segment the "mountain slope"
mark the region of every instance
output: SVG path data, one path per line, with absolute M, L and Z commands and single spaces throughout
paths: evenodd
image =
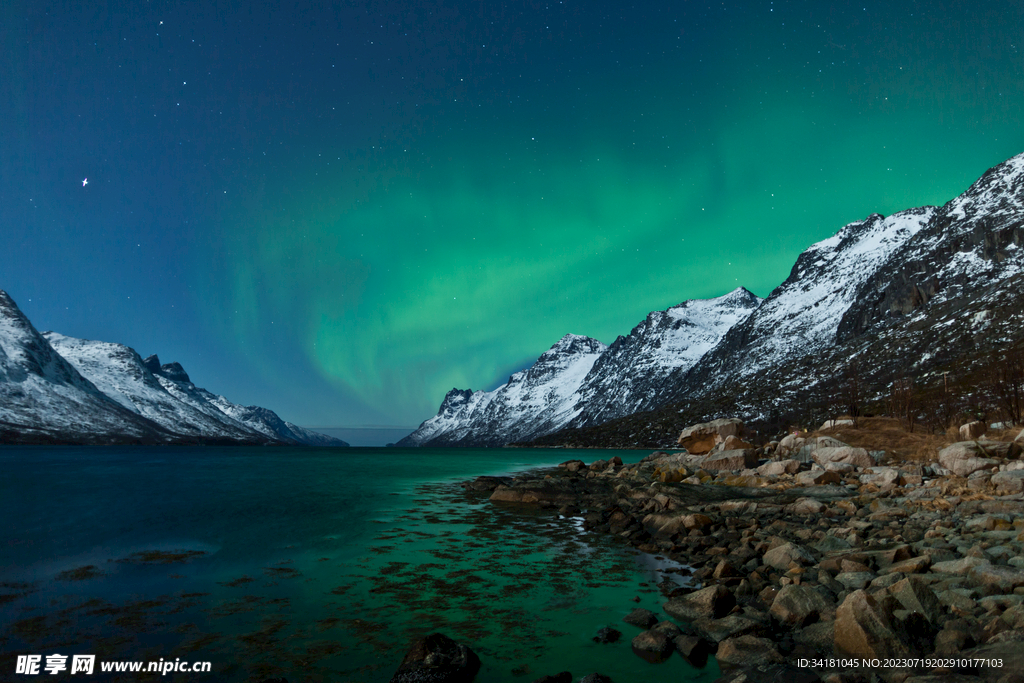
M 490 392 L 453 389 L 447 394 L 437 415 L 422 423 L 416 431 L 398 442 L 397 446 L 432 445 L 464 445 L 495 446 L 552 432 L 565 425 L 579 414 L 574 398 L 588 372 L 607 347 L 597 340 L 583 336 L 568 334 L 547 351 L 527 370 L 514 373 L 504 385 Z
M 307 430 L 282 420 L 271 410 L 254 406 L 241 407 L 192 384 L 185 370 L 177 363 L 161 365 L 155 355 L 144 360 L 131 348 L 120 344 L 78 339 L 51 332 L 39 334 L 7 293 L 0 290 L 0 443 L 186 443 L 303 444 L 319 446 L 347 446 L 343 441 Z
M 689 371 L 674 374 L 657 389 L 648 411 L 600 425 L 546 436 L 539 443 L 586 445 L 662 445 L 671 441 L 681 422 L 697 422 L 729 414 L 778 427 L 786 414 L 820 414 L 836 397 L 837 387 L 849 376 L 857 375 L 865 399 L 882 399 L 898 376 L 913 378 L 918 389 L 944 386 L 944 371 L 977 384 L 1003 351 L 1024 340 L 1024 154 L 991 168 L 966 191 L 940 208 L 928 207 L 901 212 L 886 219 L 877 215 L 845 227 L 834 237 L 810 247 L 798 259 L 789 278 L 772 293 L 751 317 L 728 332 L 720 344 Z
M 159 425 L 127 409 L 105 395 L 50 346 L 5 291 L 0 290 L 0 442 L 166 442 L 173 439 L 173 435 Z
M 672 372 L 689 368 L 720 340 L 725 332 L 756 309 L 761 300 L 742 287 L 716 299 L 688 301 L 664 311 L 652 312 L 625 337 L 620 336 L 608 347 L 591 338 L 568 335 L 541 356 L 529 370 L 514 374 L 506 384 L 491 392 L 472 392 L 453 389 L 445 398 L 437 415 L 425 422 L 398 445 L 495 445 L 535 438 L 570 425 L 578 426 L 598 423 L 630 413 L 644 405 L 648 392 Z

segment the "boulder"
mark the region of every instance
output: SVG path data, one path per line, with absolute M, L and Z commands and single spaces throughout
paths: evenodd
M 617 642 L 621 638 L 622 634 L 621 632 L 613 628 L 607 627 L 602 627 L 592 639 L 595 643 L 605 644 Z
M 725 450 L 708 456 L 701 462 L 701 468 L 708 471 L 734 471 L 748 469 L 752 468 L 757 465 L 757 457 L 755 449 L 741 449 L 737 450 Z
M 853 419 L 845 418 L 838 419 L 826 420 L 819 429 L 819 431 L 834 430 L 841 427 L 848 426 L 854 426 L 855 423 Z
M 813 564 L 815 560 L 813 555 L 803 547 L 791 542 L 786 542 L 768 551 L 764 555 L 763 560 L 765 564 L 783 571 L 787 571 L 794 562 L 799 565 L 806 564 Z
M 435 633 L 416 641 L 407 653 L 391 679 L 391 683 L 470 683 L 479 671 L 481 663 L 477 655 L 468 647 L 440 633 Z
M 775 452 L 779 457 L 783 457 L 792 453 L 799 451 L 806 443 L 806 439 L 800 436 L 798 432 L 793 432 L 785 437 L 778 443 Z
M 831 618 L 834 614 L 835 604 L 820 591 L 805 585 L 790 584 L 783 587 L 776 596 L 769 610 L 779 621 L 792 627 L 801 627 L 824 618 Z
M 652 513 L 643 517 L 642 522 L 643 527 L 653 536 L 661 538 L 669 538 L 680 533 L 684 534 L 690 530 L 686 525 L 684 517 L 679 515 L 657 514 Z
M 586 468 L 585 464 L 582 460 L 574 459 L 559 464 L 559 468 L 565 469 L 570 472 L 574 473 Z
M 866 468 L 874 466 L 875 462 L 866 449 L 847 446 L 841 446 L 839 447 L 819 447 L 811 454 L 814 461 L 823 466 L 827 463 L 835 462 L 838 463 L 845 463 L 857 467 Z
M 691 625 L 700 635 L 711 641 L 718 642 L 742 635 L 759 635 L 765 630 L 764 623 L 736 614 L 730 614 L 724 617 L 717 619 L 702 618 L 694 621 Z
M 989 560 L 973 557 L 963 557 L 965 558 L 934 563 L 931 566 L 931 571 L 937 573 L 962 576 L 966 576 L 968 572 L 977 567 L 990 564 Z
M 785 510 L 788 514 L 801 515 L 816 515 L 821 513 L 827 508 L 824 504 L 813 498 L 804 497 L 799 499 L 791 505 L 786 506 Z
M 898 636 L 893 627 L 892 614 L 886 602 L 877 601 L 874 597 L 863 590 L 856 590 L 848 595 L 836 611 L 834 645 L 836 653 L 865 658 L 874 658 L 901 657 L 909 654 L 909 648 Z
M 706 640 L 698 636 L 690 635 L 681 635 L 674 639 L 673 643 L 677 652 L 681 655 L 692 665 L 698 668 L 703 668 L 712 649 L 710 643 Z
M 963 441 L 969 441 L 977 439 L 986 433 L 986 426 L 984 422 L 978 421 L 974 421 L 960 426 L 959 431 L 960 439 Z
M 692 592 L 685 596 L 669 599 L 663 606 L 665 613 L 679 620 L 690 622 L 702 618 L 716 619 L 725 616 L 736 604 L 735 597 L 728 589 L 720 585 L 716 585 Z
M 643 632 L 634 637 L 631 644 L 633 652 L 645 660 L 653 663 L 664 661 L 671 653 L 673 649 L 673 643 L 664 632 L 652 629 Z
M 714 446 L 723 442 L 727 436 L 741 436 L 743 432 L 743 421 L 734 418 L 716 420 L 691 426 L 682 431 L 677 441 L 678 445 L 695 454 L 704 454 L 710 452 Z
M 1024 470 L 1017 469 L 1012 471 L 998 472 L 992 475 L 990 482 L 1000 494 L 1014 494 L 1024 492 Z
M 1000 566 L 985 564 L 979 564 L 968 571 L 968 578 L 978 585 L 987 587 L 995 593 L 1002 594 L 1011 593 L 1017 588 L 1024 585 L 1024 569 L 1016 567 Z
M 740 437 L 730 435 L 725 437 L 724 441 L 716 446 L 712 451 L 727 450 L 734 450 L 755 449 L 754 445 L 746 442 L 739 438 Z
M 907 577 L 890 586 L 886 591 L 893 597 L 907 610 L 911 612 L 919 612 L 931 625 L 938 625 L 943 612 L 942 606 L 938 598 L 932 590 L 919 577 Z
M 779 476 L 785 474 L 794 474 L 799 471 L 800 463 L 794 459 L 789 459 L 785 460 L 767 462 L 756 469 L 757 474 L 761 476 Z
M 804 486 L 820 486 L 830 484 L 838 484 L 842 482 L 841 476 L 836 471 L 821 470 L 812 470 L 798 473 L 795 478 L 797 484 Z
M 900 470 L 894 467 L 871 467 L 868 473 L 863 474 L 859 477 L 859 481 L 863 484 L 873 484 L 883 489 L 891 488 L 906 483 Z
M 658 618 L 652 611 L 642 608 L 636 608 L 630 612 L 627 616 L 623 618 L 623 622 L 645 629 L 649 629 L 658 622 Z
M 989 457 L 976 441 L 969 441 L 955 443 L 940 450 L 938 456 L 938 461 L 941 466 L 949 470 L 958 476 L 965 477 L 977 471 L 995 469 L 999 462 Z
M 743 635 L 720 642 L 715 656 L 721 668 L 761 666 L 772 663 L 783 663 L 783 658 L 773 642 L 767 638 L 750 635 Z

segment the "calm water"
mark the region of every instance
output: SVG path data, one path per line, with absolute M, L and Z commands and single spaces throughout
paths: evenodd
M 600 670 L 618 682 L 712 680 L 719 675 L 714 662 L 697 671 L 676 655 L 662 664 L 649 664 L 631 654 L 629 640 L 637 630 L 620 621 L 637 604 L 660 613 L 659 562 L 612 539 L 581 532 L 578 519 L 490 504 L 484 498 L 467 496 L 455 483 L 482 474 L 502 474 L 579 457 L 586 461 L 613 456 L 609 451 L 215 448 L 0 448 L 0 680 L 9 677 L 17 654 L 97 654 L 97 659 L 212 661 L 214 675 L 169 674 L 161 680 L 249 681 L 275 675 L 298 681 L 388 681 L 412 639 L 439 630 L 471 646 L 485 663 L 477 681 L 524 681 L 568 669 L 577 677 Z M 599 646 L 589 639 L 605 624 L 620 629 L 625 637 L 621 643 Z M 616 452 L 629 463 L 646 452 Z

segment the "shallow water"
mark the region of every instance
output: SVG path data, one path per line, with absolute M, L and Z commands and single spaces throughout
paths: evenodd
M 0 531 L 0 679 L 12 672 L 17 654 L 97 654 L 97 660 L 182 660 L 212 662 L 214 674 L 170 674 L 164 680 L 248 681 L 274 675 L 297 681 L 388 681 L 413 638 L 438 630 L 473 647 L 484 663 L 476 681 L 523 681 L 569 669 L 577 678 L 599 670 L 617 682 L 713 680 L 719 674 L 714 662 L 698 671 L 677 656 L 652 665 L 631 654 L 629 640 L 638 631 L 620 619 L 638 604 L 660 613 L 661 595 L 656 586 L 672 563 L 637 553 L 613 538 L 582 532 L 578 518 L 563 518 L 556 513 L 489 504 L 484 496 L 464 493 L 456 483 L 482 474 L 502 474 L 577 457 L 589 461 L 618 454 L 628 463 L 647 454 L 641 451 L 567 451 L 503 449 L 65 448 L 1 448 Z M 589 639 L 605 624 L 624 632 L 620 643 L 599 646 Z

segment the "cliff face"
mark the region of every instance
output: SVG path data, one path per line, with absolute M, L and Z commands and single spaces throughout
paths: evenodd
M 677 426 L 679 412 L 696 421 L 731 414 L 755 420 L 791 410 L 797 404 L 822 395 L 848 368 L 856 366 L 864 382 L 886 384 L 902 373 L 926 379 L 956 360 L 990 356 L 1024 336 L 1024 155 L 1020 155 L 989 170 L 964 193 L 941 207 L 914 208 L 885 217 L 877 214 L 843 227 L 835 235 L 808 248 L 798 258 L 788 278 L 762 302 L 743 290 L 709 302 L 688 302 L 668 311 L 651 313 L 628 337 L 621 337 L 599 355 L 570 402 L 576 415 L 559 427 L 520 425 L 519 433 L 551 443 L 577 443 L 581 445 L 664 445 Z M 487 425 L 470 428 L 473 416 L 463 413 L 460 430 L 487 440 Z M 735 307 L 726 314 L 697 313 L 715 310 L 731 297 Z M 446 424 L 449 431 L 457 428 L 455 413 Z M 488 442 L 499 443 L 508 435 L 503 433 Z M 509 405 L 504 413 L 511 417 L 516 409 Z M 431 445 L 433 436 L 419 442 Z

